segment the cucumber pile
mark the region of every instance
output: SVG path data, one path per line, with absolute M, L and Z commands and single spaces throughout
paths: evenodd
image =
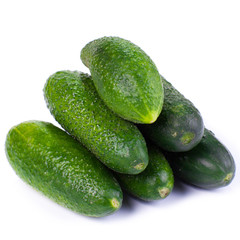
M 5 146 L 6 154 L 10 164 L 20 178 L 35 189 L 59 204 L 71 210 L 84 215 L 94 217 L 102 217 L 113 213 L 121 208 L 123 198 L 122 189 L 135 197 L 147 201 L 164 199 L 172 192 L 175 176 L 188 184 L 207 189 L 217 188 L 227 186 L 234 179 L 235 165 L 233 157 L 226 147 L 219 141 L 211 131 L 205 128 L 201 115 L 196 107 L 159 74 L 156 66 L 148 55 L 136 45 L 124 39 L 117 37 L 103 37 L 87 44 L 81 51 L 81 61 L 89 68 L 91 75 L 78 71 L 59 71 L 53 74 L 47 79 L 43 91 L 46 104 L 56 121 L 62 126 L 63 130 L 50 123 L 36 120 L 26 121 L 11 128 L 7 135 Z

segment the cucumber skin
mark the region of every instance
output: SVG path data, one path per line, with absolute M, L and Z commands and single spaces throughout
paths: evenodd
M 76 212 L 87 216 L 98 217 L 102 217 L 111 214 L 121 207 L 122 199 L 122 192 L 119 185 L 110 172 L 100 161 L 77 141 L 65 132 L 49 123 L 38 121 L 29 121 L 20 124 L 12 128 L 8 133 L 5 146 L 6 148 L 6 154 L 10 164 L 20 178 L 35 189 L 41 192 L 48 197 L 59 204 Z M 114 208 L 111 204 L 110 199 L 116 199 L 119 204 L 118 208 Z
M 148 55 L 144 51 L 134 44 L 127 40 L 117 37 L 104 37 L 95 40 L 87 44 L 81 51 L 81 60 L 90 70 L 93 81 L 100 96 L 108 107 L 122 118 L 137 123 L 151 123 L 155 121 L 159 115 L 161 111 L 163 103 L 163 89 L 161 77 L 155 65 Z
M 61 71 L 50 76 L 45 85 L 44 90 L 45 99 L 49 108 L 51 113 L 64 129 L 77 139 L 93 153 L 108 167 L 115 171 L 128 174 L 137 174 L 143 171 L 146 167 L 148 163 L 148 154 L 145 140 L 140 132 L 135 125 L 120 118 L 107 108 L 96 92 L 94 85 L 89 75 L 83 73 L 67 71 Z
M 159 117 L 156 122 L 150 125 L 138 125 L 143 134 L 161 148 L 167 151 L 174 152 L 183 152 L 188 151 L 195 147 L 201 140 L 204 132 L 204 124 L 201 115 L 196 107 L 178 91 L 167 81 L 163 77 L 164 95 L 164 102 L 162 111 Z
M 114 173 L 114 175 L 117 179 L 121 187 L 129 193 L 134 196 L 143 200 L 148 201 L 157 200 L 165 198 L 170 194 L 173 188 L 174 182 L 174 178 L 172 170 L 168 162 L 162 153 L 160 149 L 152 144 L 148 144 L 149 158 L 149 163 L 146 169 L 141 173 L 137 175 L 132 175 L 120 174 Z
M 219 141 L 211 131 L 205 129 L 203 137 L 201 141 L 196 147 L 191 150 L 187 152 L 181 153 L 166 153 L 165 155 L 167 159 L 170 163 L 172 168 L 175 175 L 187 183 L 203 188 L 207 189 L 223 187 L 230 184 L 235 174 L 235 163 L 233 158 L 231 154 L 227 148 Z

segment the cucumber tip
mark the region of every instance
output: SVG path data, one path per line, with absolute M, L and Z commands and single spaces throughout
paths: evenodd
M 112 206 L 116 209 L 120 208 L 121 204 L 116 198 L 112 198 L 110 201 Z
M 233 177 L 233 173 L 231 172 L 229 173 L 228 173 L 224 179 L 224 181 L 226 184 L 230 183 Z
M 169 195 L 170 191 L 169 188 L 165 187 L 161 188 L 159 188 L 158 191 L 160 195 L 161 198 L 165 198 Z

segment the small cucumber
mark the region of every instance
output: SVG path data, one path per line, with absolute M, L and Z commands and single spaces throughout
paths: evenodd
M 201 141 L 196 147 L 191 150 L 187 152 L 177 153 L 168 153 L 165 155 L 169 161 L 173 169 L 174 174 L 187 183 L 203 188 L 207 189 L 216 188 L 222 187 L 228 185 L 232 180 L 235 174 L 235 165 L 234 160 L 231 154 L 228 150 L 214 135 L 211 131 L 205 129 L 203 137 Z
M 115 171 L 128 174 L 137 174 L 144 170 L 148 163 L 148 154 L 145 140 L 136 126 L 122 119 L 113 113 L 104 103 L 98 95 L 95 89 L 94 85 L 90 76 L 84 73 L 67 71 L 60 71 L 49 77 L 45 85 L 44 90 L 45 99 L 49 108 L 51 113 L 64 129 L 77 139 L 100 159 L 108 167 Z
M 76 140 L 62 130 L 47 122 L 35 121 L 29 121 L 20 124 L 12 128 L 9 132 L 7 136 L 5 145 L 6 149 L 6 154 L 10 164 L 20 178 L 35 189 L 41 192 L 45 195 L 59 204 L 81 214 L 94 217 L 101 217 L 113 213 L 121 207 L 122 199 L 122 192 L 120 186 L 107 168 L 91 153 Z
M 204 126 L 202 118 L 197 108 L 187 99 L 168 82 L 163 78 L 164 94 L 164 102 L 162 111 L 159 117 L 156 122 L 150 125 L 138 125 L 143 134 L 157 145 L 163 149 L 167 151 L 174 152 L 182 152 L 191 150 L 194 147 L 200 142 L 203 135 L 204 130 Z
M 134 44 L 124 39 L 117 37 L 104 37 L 95 40 L 87 44 L 81 51 L 81 60 L 90 70 L 94 84 L 100 96 L 108 107 L 122 118 L 137 123 L 153 123 L 157 118 L 161 112 L 163 101 L 163 89 L 161 77 L 155 65 L 148 55 L 144 51 Z
M 169 164 L 160 150 L 160 149 L 153 145 L 148 144 L 149 158 L 149 163 L 146 169 L 141 173 L 137 175 L 132 175 L 118 174 L 116 173 L 115 175 L 119 182 L 121 187 L 131 194 L 143 200 L 148 201 L 162 199 L 166 198 L 173 189 L 174 181 L 172 170 Z

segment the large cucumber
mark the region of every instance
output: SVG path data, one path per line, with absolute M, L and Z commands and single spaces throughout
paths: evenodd
M 148 125 L 139 125 L 140 128 L 143 134 L 164 150 L 174 152 L 181 152 L 188 151 L 194 147 L 200 142 L 203 135 L 204 130 L 204 126 L 202 118 L 197 108 L 167 81 L 163 77 L 164 95 L 164 102 L 162 111 L 159 117 L 155 123 Z
M 95 89 L 94 85 L 90 76 L 84 73 L 67 71 L 61 71 L 50 76 L 46 83 L 44 88 L 45 100 L 50 111 L 57 121 L 72 135 L 79 140 L 103 162 L 108 167 L 118 172 L 129 174 L 137 174 L 144 170 L 148 163 L 148 156 L 146 144 L 142 135 L 135 125 L 122 119 L 113 113 L 104 103 L 98 95 Z
M 122 199 L 122 195 L 121 188 L 108 169 L 91 153 L 76 140 L 62 130 L 49 123 L 38 121 L 29 121 L 20 124 L 12 128 L 8 133 L 5 146 L 8 159 L 11 165 L 19 177 L 31 186 L 59 204 L 64 206 L 74 211 L 88 216 L 101 217 L 113 213 L 121 207 Z
M 96 88 L 100 96 L 108 107 L 123 118 L 136 123 L 153 123 L 159 115 L 161 111 L 164 97 L 161 77 L 155 65 L 148 55 L 144 51 L 134 44 L 124 39 L 117 37 L 104 37 L 95 40 L 87 44 L 81 51 L 81 59 L 85 65 L 89 68 Z
M 203 137 L 201 141 L 196 147 L 191 150 L 187 152 L 177 153 L 170 153 L 170 152 L 165 155 L 170 162 L 173 169 L 174 174 L 184 181 L 188 183 L 199 187 L 208 189 L 213 188 L 217 188 L 225 186 L 229 184 L 232 180 L 234 176 L 235 172 L 235 165 L 234 160 L 231 154 L 227 148 L 219 141 L 211 131 L 205 129 Z

